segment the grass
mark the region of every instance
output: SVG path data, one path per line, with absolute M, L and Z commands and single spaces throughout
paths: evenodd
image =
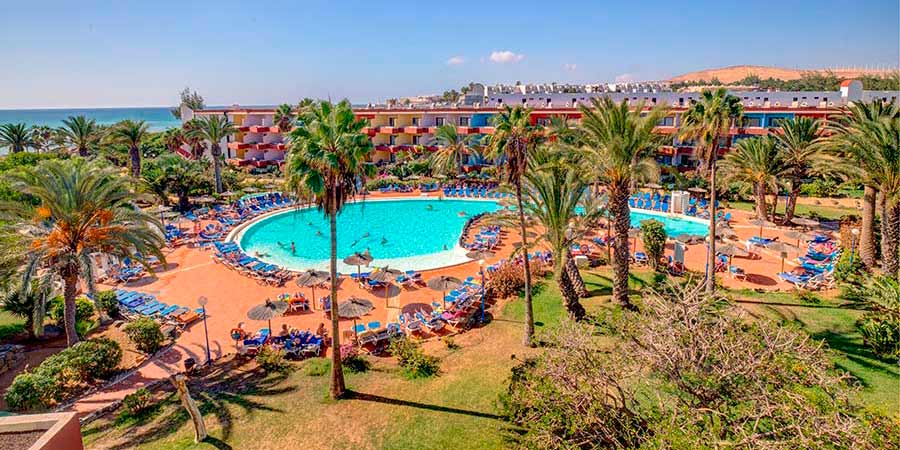
M 750 290 L 731 291 L 738 304 L 755 317 L 764 317 L 796 326 L 810 334 L 812 338 L 824 341 L 832 351 L 830 357 L 838 368 L 847 372 L 857 379 L 860 387 L 857 394 L 858 400 L 869 407 L 887 415 L 897 415 L 900 410 L 900 371 L 895 361 L 886 361 L 876 356 L 863 344 L 863 340 L 854 323 L 863 312 L 847 307 L 840 299 L 816 297 L 817 301 L 811 302 L 800 299 L 796 294 L 779 292 L 767 293 L 760 293 Z
M 161 403 L 137 418 L 125 416 L 100 419 L 83 428 L 86 448 L 131 447 L 152 449 L 237 448 L 340 448 L 423 449 L 464 448 L 497 449 L 506 447 L 507 426 L 500 416 L 497 400 L 506 387 L 510 369 L 525 357 L 541 350 L 521 346 L 524 305 L 520 300 L 507 303 L 488 326 L 453 338 L 459 349 L 450 349 L 438 340 L 426 344 L 426 352 L 441 357 L 441 374 L 434 378 L 406 380 L 391 358 L 372 358 L 372 369 L 360 374 L 345 373 L 351 398 L 337 402 L 328 399 L 329 373 L 327 360 L 318 359 L 301 362 L 290 375 L 230 372 L 216 379 L 219 386 L 195 390 L 194 395 L 200 404 L 211 438 L 200 444 L 193 444 L 189 421 L 173 394 L 166 394 Z M 771 318 L 800 327 L 818 339 L 824 339 L 833 350 L 833 361 L 860 381 L 859 399 L 880 412 L 894 413 L 900 409 L 897 367 L 873 357 L 863 346 L 853 324 L 860 312 L 842 307 L 838 300 L 824 298 L 802 299 L 792 293 L 760 293 L 750 290 L 729 292 L 752 316 Z M 538 333 L 556 326 L 564 315 L 559 290 L 548 278 L 536 286 L 533 302 Z M 610 307 L 611 274 L 608 268 L 582 272 L 592 296 L 582 301 L 590 312 Z M 646 269 L 634 269 L 629 282 L 635 297 L 657 277 Z
M 836 220 L 841 218 L 842 216 L 854 214 L 859 215 L 860 211 L 854 208 L 837 206 L 797 204 L 795 208 L 795 214 L 798 216 L 808 216 L 813 212 L 819 216 L 828 220 Z M 755 211 L 755 205 L 753 202 L 739 201 L 731 201 L 728 205 L 732 208 L 745 211 Z M 782 199 L 777 206 L 776 214 L 783 215 L 785 208 L 785 203 Z
M 5 311 L 0 311 L 0 342 L 6 341 L 24 331 L 24 320 Z

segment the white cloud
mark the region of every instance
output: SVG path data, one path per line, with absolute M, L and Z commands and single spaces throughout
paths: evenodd
M 506 50 L 504 51 L 493 51 L 490 55 L 489 59 L 493 62 L 502 64 L 519 62 L 526 57 L 522 54 L 518 54 L 511 51 Z
M 446 61 L 447 66 L 455 66 L 463 64 L 465 61 L 463 57 L 461 56 L 453 56 Z
M 577 70 L 577 64 L 573 63 L 565 63 L 564 65 L 563 63 L 563 68 L 568 71 L 573 71 Z
M 615 77 L 615 81 L 619 83 L 622 83 L 634 81 L 634 76 L 630 73 L 625 73 L 618 75 Z

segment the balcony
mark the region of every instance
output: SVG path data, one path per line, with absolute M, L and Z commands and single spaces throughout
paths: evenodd
M 478 131 L 478 127 L 464 126 L 457 126 L 457 133 L 465 135 L 470 134 L 476 134 L 480 131 Z
M 407 126 L 403 128 L 403 132 L 407 134 L 411 134 L 418 135 L 422 134 L 429 133 L 432 127 L 413 126 Z
M 252 144 L 248 143 L 238 142 L 229 142 L 227 146 L 230 149 L 234 150 L 238 150 L 249 149 Z
M 249 131 L 253 133 L 265 133 L 270 132 L 273 127 L 267 126 L 258 125 L 254 125 L 249 127 Z
M 394 126 L 377 126 L 377 132 L 381 134 L 398 134 L 403 133 L 404 127 Z

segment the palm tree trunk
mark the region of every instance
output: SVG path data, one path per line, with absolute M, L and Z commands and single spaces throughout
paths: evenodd
M 874 237 L 874 231 L 876 195 L 876 189 L 870 186 L 864 186 L 862 222 L 859 249 L 861 260 L 866 269 L 870 271 L 875 267 L 876 257 Z
M 561 269 L 556 271 L 556 280 L 564 301 L 565 306 L 567 311 L 574 320 L 579 321 L 585 317 L 586 312 L 583 306 L 580 302 L 579 297 L 567 272 L 564 268 L 566 263 L 563 263 Z
M 633 309 L 628 296 L 629 252 L 629 243 L 628 234 L 630 226 L 630 212 L 627 201 L 628 193 L 627 189 L 628 183 L 623 186 L 610 186 L 610 207 L 614 218 L 613 267 L 613 300 L 625 308 Z
M 534 323 L 532 299 L 532 284 L 530 262 L 528 258 L 527 235 L 526 225 L 524 211 L 522 203 L 522 190 L 521 181 L 515 183 L 516 191 L 517 206 L 519 218 L 520 231 L 522 240 L 522 249 L 524 253 L 525 300 L 525 330 L 523 340 L 523 345 L 530 347 L 532 344 L 532 339 L 534 332 Z
M 789 195 L 787 199 L 785 209 L 785 214 L 781 224 L 785 225 L 789 225 L 794 217 L 797 202 L 800 191 L 800 184 L 793 179 L 790 183 L 790 188 Z
M 778 191 L 778 187 L 775 188 L 774 197 L 771 213 L 771 221 L 775 223 L 778 202 L 779 196 Z
M 765 181 L 757 181 L 755 188 L 756 214 L 757 218 L 763 220 L 767 219 L 768 213 L 767 214 L 766 192 Z
M 64 323 L 67 341 L 67 346 L 71 347 L 80 341 L 76 329 L 76 305 L 75 300 L 78 281 L 76 268 L 68 268 L 63 276 L 64 286 Z
M 140 149 L 136 146 L 131 146 L 130 150 L 131 168 L 132 176 L 139 179 L 141 172 L 141 158 Z
M 340 399 L 345 393 L 345 383 L 342 369 L 339 332 L 339 322 L 337 292 L 337 272 L 336 268 L 337 260 L 336 212 L 329 212 L 330 230 L 330 243 L 331 247 L 330 264 L 330 277 L 331 286 L 330 293 L 332 332 L 332 368 L 331 395 L 332 399 Z
M 709 240 L 707 260 L 706 281 L 706 292 L 711 294 L 715 292 L 715 285 L 716 253 L 715 247 L 716 225 L 716 203 L 717 199 L 716 178 L 716 172 L 717 146 L 713 145 L 712 159 L 710 163 L 710 204 L 709 233 L 708 231 Z
M 578 268 L 570 254 L 567 250 L 567 253 L 564 268 L 570 281 L 575 291 L 580 298 L 585 298 L 589 296 L 589 293 Z
M 216 193 L 223 193 L 222 186 L 220 163 L 220 154 L 219 147 L 217 143 L 213 143 L 211 147 L 211 153 L 213 160 Z
M 900 201 L 895 204 L 885 206 L 885 213 L 881 221 L 885 224 L 882 238 L 884 251 L 882 256 L 884 272 L 886 276 L 895 278 L 900 277 L 900 245 Z

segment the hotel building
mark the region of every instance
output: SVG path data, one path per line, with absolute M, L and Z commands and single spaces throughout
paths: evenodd
M 454 125 L 459 133 L 483 137 L 493 133 L 492 119 L 505 105 L 522 105 L 532 108 L 531 119 L 533 124 L 545 124 L 554 116 L 564 117 L 576 122 L 581 118 L 578 105 L 589 105 L 594 97 L 608 97 L 617 102 L 625 101 L 636 106 L 642 102 L 646 109 L 661 104 L 669 105 L 669 114 L 658 123 L 657 132 L 671 136 L 671 142 L 660 149 L 657 158 L 660 163 L 688 170 L 696 166 L 693 143 L 678 139 L 677 134 L 684 112 L 701 94 L 674 92 L 587 92 L 569 93 L 547 92 L 493 92 L 477 84 L 459 103 L 454 105 L 422 104 L 403 106 L 370 105 L 353 109 L 357 117 L 368 120 L 365 130 L 375 147 L 370 159 L 375 163 L 392 160 L 395 153 L 401 151 L 434 151 L 436 147 L 433 136 L 436 128 L 443 125 Z M 729 135 L 721 144 L 723 153 L 741 139 L 765 134 L 778 126 L 779 121 L 796 117 L 826 118 L 840 113 L 840 108 L 852 102 L 880 99 L 896 103 L 898 94 L 894 91 L 864 91 L 860 81 L 845 80 L 838 91 L 730 91 L 741 99 L 745 111 L 742 123 L 730 130 Z M 181 112 L 184 121 L 201 116 L 218 114 L 227 117 L 239 131 L 222 143 L 228 162 L 241 167 L 264 167 L 281 164 L 284 160 L 286 147 L 284 131 L 274 126 L 274 108 L 246 108 L 235 107 L 192 111 L 186 108 Z

